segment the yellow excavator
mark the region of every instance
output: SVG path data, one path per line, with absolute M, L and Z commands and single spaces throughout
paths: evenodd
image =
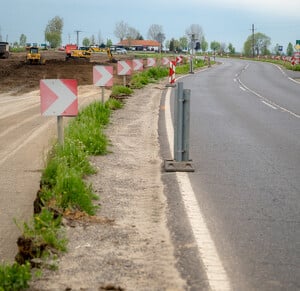
M 71 59 L 82 59 L 89 60 L 91 56 L 91 52 L 88 50 L 82 49 L 78 49 L 77 45 L 69 44 L 65 46 L 66 54 L 66 60 Z
M 108 48 L 104 48 L 104 52 L 105 50 L 107 54 L 110 62 L 115 63 L 117 63 L 117 61 L 113 56 L 109 47 Z
M 29 47 L 26 57 L 26 63 L 29 64 L 45 64 L 45 59 L 42 59 L 42 57 L 39 51 L 39 48 L 37 47 Z

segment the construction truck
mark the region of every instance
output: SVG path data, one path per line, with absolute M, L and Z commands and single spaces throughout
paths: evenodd
M 8 58 L 9 56 L 9 46 L 8 42 L 0 42 L 0 58 Z
M 73 59 L 84 59 L 89 60 L 91 56 L 91 52 L 89 50 L 83 49 L 78 49 L 77 45 L 69 44 L 68 43 L 65 47 L 66 55 L 66 60 Z
M 29 47 L 28 50 L 26 57 L 26 63 L 29 64 L 45 64 L 45 61 L 42 57 L 39 51 L 39 48 L 35 46 L 31 46 L 33 47 Z

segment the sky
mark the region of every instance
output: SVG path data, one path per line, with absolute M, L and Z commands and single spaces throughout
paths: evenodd
M 44 43 L 44 31 L 49 21 L 56 16 L 62 17 L 64 24 L 62 38 L 63 44 L 70 43 L 76 43 L 76 31 L 80 31 L 79 36 L 80 42 L 86 37 L 94 35 L 97 41 L 99 34 L 104 41 L 110 39 L 115 43 L 119 42 L 114 33 L 116 23 L 123 21 L 139 31 L 146 40 L 149 27 L 153 24 L 161 25 L 167 41 L 173 38 L 178 39 L 185 35 L 186 29 L 193 24 L 197 24 L 201 26 L 207 42 L 216 41 L 228 44 L 232 43 L 237 51 L 242 51 L 244 43 L 251 33 L 252 24 L 254 24 L 255 32 L 263 33 L 271 38 L 271 50 L 278 44 L 283 46 L 284 52 L 289 42 L 294 45 L 300 38 L 300 0 L 171 0 L 112 0 L 108 1 L 98 0 L 9 0 L 1 2 L 0 13 L 0 34 L 3 40 L 12 43 L 20 40 L 20 35 L 25 34 L 28 42 Z

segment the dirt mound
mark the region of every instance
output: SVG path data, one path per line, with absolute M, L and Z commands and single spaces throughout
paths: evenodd
M 62 52 L 43 52 L 42 56 L 46 61 L 46 65 L 28 65 L 25 61 L 25 53 L 12 54 L 9 59 L 0 60 L 0 93 L 11 91 L 14 94 L 28 92 L 39 88 L 39 83 L 41 79 L 76 79 L 79 85 L 89 85 L 93 84 L 93 67 L 95 64 L 106 65 L 113 65 L 116 73 L 116 63 L 110 63 L 106 54 L 96 54 L 92 56 L 91 60 L 79 59 L 71 59 L 67 61 L 65 59 L 65 54 Z M 118 77 L 114 79 L 116 84 L 122 84 L 122 78 Z

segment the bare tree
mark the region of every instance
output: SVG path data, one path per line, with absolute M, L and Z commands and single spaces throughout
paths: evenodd
M 152 24 L 149 28 L 148 33 L 148 37 L 149 39 L 159 41 L 157 38 L 162 34 L 164 35 L 163 31 L 163 27 L 160 25 L 156 24 Z
M 114 35 L 122 41 L 128 34 L 128 31 L 129 27 L 127 23 L 123 21 L 121 21 L 117 23 L 116 24 L 114 32 Z
M 132 27 L 128 27 L 127 36 L 128 39 L 134 39 L 134 40 L 138 39 L 138 38 L 140 35 L 139 31 L 136 29 Z
M 201 41 L 203 39 L 204 35 L 202 28 L 199 24 L 191 24 L 186 30 L 186 34 L 189 38 L 190 40 L 192 37 L 192 35 L 194 35 L 194 39 L 197 40 Z

